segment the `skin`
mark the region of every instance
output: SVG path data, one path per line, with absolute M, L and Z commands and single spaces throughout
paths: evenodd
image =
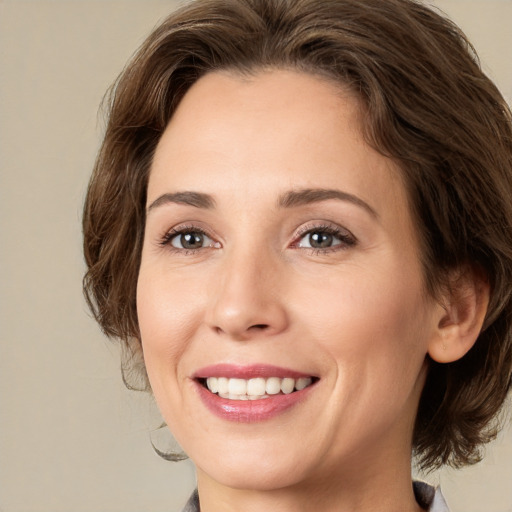
M 138 315 L 145 361 L 154 396 L 172 433 L 196 465 L 202 511 L 380 511 L 419 511 L 411 489 L 410 465 L 413 424 L 427 369 L 426 353 L 451 349 L 439 327 L 448 325 L 446 310 L 426 294 L 419 256 L 417 232 L 410 215 L 405 190 L 395 164 L 366 145 L 360 132 L 359 103 L 353 95 L 316 76 L 276 70 L 247 77 L 217 72 L 202 77 L 185 96 L 157 146 L 148 186 L 148 213 L 137 292 Z M 192 376 L 199 368 L 216 363 L 252 364 L 265 363 L 288 368 L 321 378 L 304 401 L 272 419 L 254 423 L 236 423 L 214 416 L 199 399 Z M 339 190 L 358 200 L 333 198 L 292 206 L 278 206 L 279 198 L 289 192 L 312 188 Z M 162 195 L 186 191 L 208 194 L 214 203 L 209 208 L 159 199 Z M 326 226 L 342 233 L 325 252 L 309 248 L 308 230 L 324 231 Z M 171 238 L 173 230 L 206 231 L 205 245 L 192 251 L 180 248 L 180 235 Z

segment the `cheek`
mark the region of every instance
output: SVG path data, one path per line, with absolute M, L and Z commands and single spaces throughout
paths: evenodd
M 427 343 L 430 324 L 428 309 L 423 293 L 422 283 L 417 273 L 399 272 L 400 264 L 393 268 L 358 271 L 354 268 L 335 279 L 326 280 L 327 286 L 322 289 L 308 287 L 309 293 L 301 298 L 297 295 L 297 302 L 305 305 L 300 314 L 305 320 L 305 326 L 313 337 L 339 366 L 341 371 L 356 375 L 363 371 L 370 378 L 386 380 L 415 379 L 427 353 Z
M 171 279 L 163 272 L 159 272 L 157 265 L 143 265 L 140 271 L 137 288 L 137 311 L 142 343 L 146 365 L 150 379 L 154 381 L 160 367 L 165 367 L 168 372 L 180 359 L 194 333 L 194 327 L 195 323 L 192 319 L 201 317 L 198 311 L 198 301 L 201 295 L 201 291 L 178 279 Z
M 197 283 L 187 283 L 175 278 L 176 272 L 170 274 L 156 262 L 146 263 L 142 262 L 137 287 L 137 311 L 143 352 L 146 369 L 153 394 L 166 422 L 175 433 L 179 433 L 180 422 L 177 422 L 176 411 L 183 411 L 185 406 L 183 402 L 183 388 L 186 383 L 182 362 L 196 330 L 197 320 L 201 316 L 198 312 L 198 299 L 202 296 L 196 292 Z
M 413 418 L 423 383 L 425 362 L 428 318 L 420 286 L 407 285 L 407 280 L 384 278 L 382 273 L 352 281 L 344 280 L 344 288 L 333 285 L 326 296 L 310 302 L 323 305 L 315 307 L 315 323 L 308 326 L 316 335 L 317 349 L 323 352 L 335 369 L 335 374 L 329 375 L 333 404 L 330 415 L 335 437 L 360 436 L 369 441 L 398 422 Z M 344 446 L 333 439 L 333 446 Z

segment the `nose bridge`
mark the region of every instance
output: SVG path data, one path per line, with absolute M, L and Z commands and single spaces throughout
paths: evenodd
M 287 318 L 285 307 L 278 292 L 279 271 L 278 258 L 269 247 L 249 243 L 245 244 L 241 243 L 233 246 L 226 250 L 223 256 L 219 275 L 215 277 L 208 321 L 213 329 L 218 333 L 222 333 L 234 339 L 244 340 L 260 335 L 276 334 L 286 328 Z

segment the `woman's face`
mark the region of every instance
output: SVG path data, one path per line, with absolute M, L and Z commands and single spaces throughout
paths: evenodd
M 202 77 L 186 94 L 157 147 L 148 185 L 147 220 L 138 285 L 137 304 L 144 356 L 152 388 L 163 415 L 180 444 L 197 466 L 198 478 L 238 488 L 270 489 L 290 486 L 337 474 L 347 477 L 391 467 L 395 459 L 409 463 L 411 437 L 416 410 L 426 371 L 425 355 L 437 326 L 437 305 L 425 295 L 416 234 L 398 170 L 392 162 L 369 147 L 361 137 L 358 100 L 318 77 L 292 72 L 272 70 L 249 78 L 221 72 Z

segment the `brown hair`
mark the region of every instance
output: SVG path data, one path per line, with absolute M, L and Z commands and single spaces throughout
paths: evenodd
M 248 74 L 263 68 L 289 68 L 326 76 L 357 93 L 364 104 L 363 129 L 367 142 L 383 154 L 391 157 L 401 168 L 420 235 L 426 286 L 433 297 L 446 282 L 447 271 L 469 264 L 483 269 L 491 285 L 491 298 L 484 328 L 473 348 L 459 361 L 444 365 L 432 361 L 418 412 L 413 443 L 421 465 L 432 468 L 445 463 L 459 466 L 479 460 L 479 446 L 494 437 L 496 430 L 493 420 L 499 412 L 511 384 L 512 364 L 511 314 L 512 250 L 512 115 L 498 90 L 482 72 L 472 46 L 453 23 L 414 0 L 199 0 L 181 8 L 154 30 L 119 77 L 110 95 L 108 124 L 88 190 L 83 219 L 84 249 L 88 270 L 83 282 L 86 299 L 106 335 L 121 339 L 128 354 L 136 353 L 140 346 L 135 297 L 145 221 L 146 188 L 153 152 L 175 109 L 190 86 L 207 72 L 224 68 Z M 138 369 L 145 380 L 143 362 Z

